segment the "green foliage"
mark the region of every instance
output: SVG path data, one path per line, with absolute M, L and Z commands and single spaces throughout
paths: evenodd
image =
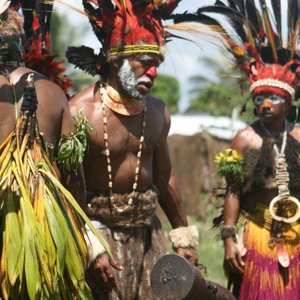
M 247 111 L 240 116 L 246 121 L 252 121 L 256 118 L 253 114 L 253 106 L 247 84 L 240 84 L 240 74 L 234 70 L 227 68 L 225 62 L 222 64 L 212 61 L 211 59 L 206 57 L 199 60 L 206 67 L 200 69 L 210 70 L 209 75 L 215 73 L 214 79 L 210 78 L 205 74 L 191 77 L 190 81 L 195 84 L 191 91 L 194 96 L 190 101 L 190 105 L 186 112 L 191 113 L 202 113 L 214 116 L 231 116 L 234 109 L 239 107 L 241 109 L 243 105 L 247 104 Z
M 151 95 L 164 101 L 166 104 L 171 114 L 175 114 L 178 110 L 178 103 L 180 96 L 179 83 L 177 79 L 171 76 L 166 75 L 162 74 L 159 74 L 151 91 Z
M 232 111 L 235 107 L 240 106 L 244 103 L 249 99 L 249 93 L 245 93 L 241 96 L 240 89 L 237 84 L 232 83 L 226 83 L 209 83 L 205 84 L 201 90 L 195 98 L 190 101 L 190 106 L 186 112 L 197 112 L 206 113 L 215 116 L 231 116 Z
M 224 153 L 220 153 L 216 155 L 215 163 L 216 162 L 217 163 L 217 167 L 216 174 L 218 177 L 225 177 L 227 182 L 230 182 L 243 183 L 245 178 L 244 177 L 244 162 L 242 156 L 234 149 L 225 149 Z
M 201 193 L 199 197 L 203 203 L 206 209 L 206 218 L 200 220 L 195 216 L 188 216 L 188 223 L 191 225 L 196 225 L 199 232 L 199 244 L 197 248 L 198 260 L 200 266 L 203 266 L 201 273 L 204 278 L 210 280 L 214 281 L 226 287 L 227 281 L 223 268 L 224 252 L 223 241 L 218 237 L 219 231 L 218 229 L 212 229 L 212 222 L 213 218 L 219 214 L 219 210 L 216 209 L 221 203 L 214 203 L 209 200 L 208 194 Z M 166 232 L 168 232 L 172 229 L 168 222 L 164 222 L 163 227 Z M 172 246 L 169 241 L 169 248 L 171 253 Z
M 75 122 L 76 132 L 75 134 L 71 132 L 69 136 L 63 135 L 59 143 L 59 149 L 57 159 L 57 161 L 65 167 L 67 171 L 76 171 L 82 163 L 84 158 L 85 153 L 88 146 L 88 139 L 89 137 L 88 130 L 93 128 L 86 117 L 82 115 L 82 110 L 80 110 L 75 118 Z
M 73 87 L 70 89 L 69 93 L 71 96 L 86 87 L 92 84 L 95 80 L 95 78 L 84 72 L 80 70 L 75 70 L 71 64 L 67 60 L 65 54 L 68 47 L 74 45 L 80 45 L 80 41 L 87 31 L 91 30 L 90 27 L 86 26 L 75 27 L 70 24 L 66 15 L 60 15 L 54 12 L 51 18 L 51 49 L 52 53 L 59 55 L 58 60 L 64 60 L 68 75 L 71 78 Z

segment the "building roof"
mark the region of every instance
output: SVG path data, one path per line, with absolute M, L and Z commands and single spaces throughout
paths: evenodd
M 231 140 L 233 138 L 237 131 L 247 126 L 246 122 L 237 119 L 233 119 L 228 117 L 217 117 L 206 115 L 202 115 L 171 115 L 171 126 L 170 130 L 169 135 L 177 134 L 184 135 L 193 135 L 200 132 L 206 132 L 212 135 L 221 139 L 227 140 Z

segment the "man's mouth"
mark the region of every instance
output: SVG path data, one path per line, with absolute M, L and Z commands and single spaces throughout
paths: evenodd
M 152 85 L 153 85 L 151 81 L 143 81 L 139 83 L 145 86 L 149 89 L 151 89 Z

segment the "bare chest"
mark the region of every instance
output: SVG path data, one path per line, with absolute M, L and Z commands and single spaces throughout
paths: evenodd
M 92 151 L 96 151 L 99 153 L 104 154 L 108 147 L 111 157 L 120 157 L 130 154 L 136 155 L 142 144 L 144 155 L 152 153 L 155 146 L 159 144 L 159 142 L 163 127 L 162 123 L 151 120 L 148 115 L 144 116 L 143 113 L 136 116 L 129 116 L 131 117 L 117 115 L 111 112 L 107 112 L 107 126 L 103 122 L 103 115 L 99 114 L 97 118 L 93 122 L 94 130 L 91 134 L 91 138 L 90 142 Z M 107 143 L 104 141 L 106 136 Z

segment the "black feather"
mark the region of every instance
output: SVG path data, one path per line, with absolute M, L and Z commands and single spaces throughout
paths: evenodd
M 239 11 L 239 9 L 236 5 L 234 0 L 228 0 L 229 7 L 235 10 Z
M 298 5 L 298 1 L 294 0 L 288 0 L 288 19 L 291 21 L 289 22 L 291 27 L 290 29 L 292 28 L 294 29 L 296 23 L 298 18 L 298 11 L 299 7 Z
M 244 42 L 248 41 L 244 26 L 244 19 L 245 21 L 244 15 L 240 12 L 229 7 L 221 5 L 217 5 L 215 6 L 205 6 L 201 8 L 199 8 L 197 12 L 198 14 L 209 13 L 215 13 L 220 14 L 226 17 L 233 27 L 236 32 L 236 33 L 241 39 Z
M 220 23 L 218 22 L 213 18 L 206 15 L 200 13 L 194 14 L 186 13 L 182 13 L 184 14 L 176 14 L 172 15 L 175 24 L 183 22 L 198 22 L 205 25 L 212 25 L 221 27 Z
M 244 15 L 245 15 L 245 9 L 244 0 L 234 0 L 235 5 L 237 6 L 240 12 Z M 247 3 L 248 0 L 246 0 Z
M 246 3 L 246 16 L 249 21 L 254 29 L 256 33 L 259 33 L 262 23 L 261 19 L 260 14 L 255 5 L 255 4 L 254 0 L 247 0 Z
M 154 11 L 154 13 L 158 15 L 161 19 L 166 20 L 171 18 L 169 18 L 170 16 L 170 9 L 167 5 L 163 5 L 159 7 L 158 10 Z M 183 0 L 177 0 L 176 2 L 176 6 L 177 5 Z
M 271 0 L 272 7 L 275 19 L 275 23 L 277 31 L 280 41 L 282 40 L 282 29 L 281 12 L 281 0 Z
M 98 56 L 94 54 L 94 50 L 91 48 L 85 46 L 82 46 L 78 47 L 68 47 L 66 52 L 66 56 L 69 62 L 75 65 L 75 67 L 79 68 L 93 76 L 97 75 L 97 60 Z

